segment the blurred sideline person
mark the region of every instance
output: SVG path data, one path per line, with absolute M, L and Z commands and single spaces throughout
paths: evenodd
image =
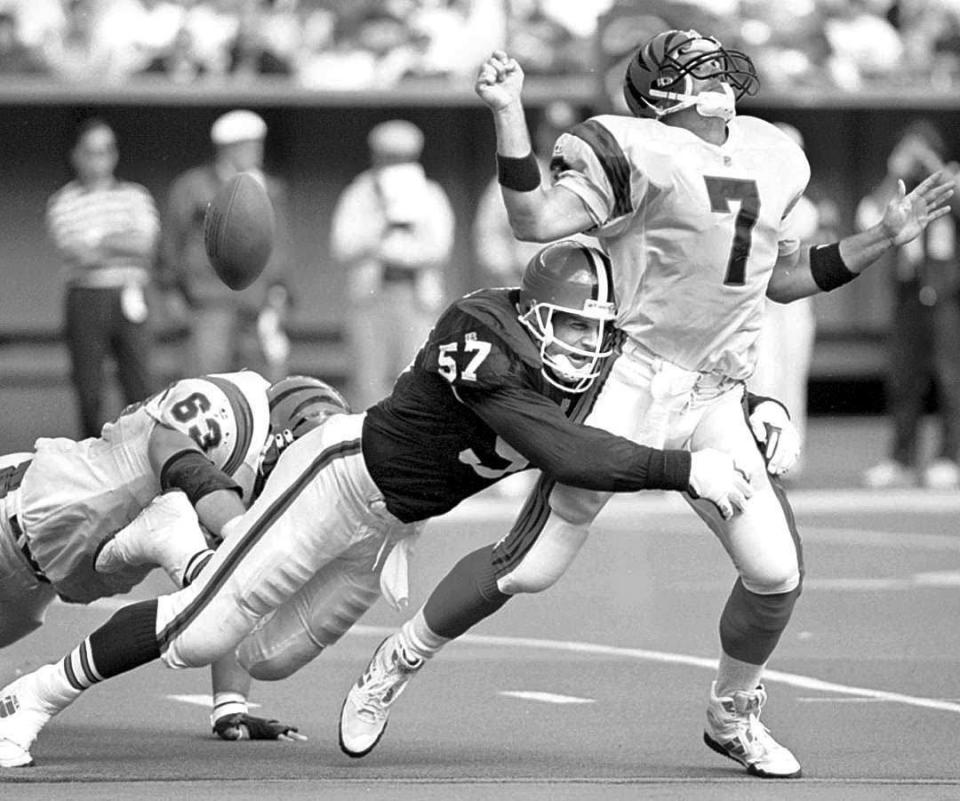
M 247 513 L 225 524 L 222 543 L 192 584 L 173 594 L 125 606 L 58 663 L 45 665 L 0 691 L 0 767 L 31 764 L 30 748 L 44 724 L 94 684 L 159 658 L 172 668 L 203 666 L 232 652 L 255 679 L 280 679 L 290 675 L 331 645 L 383 594 L 398 608 L 406 601 L 408 551 L 425 522 L 512 473 L 533 466 L 572 485 L 612 491 L 659 489 L 688 491 L 715 505 L 725 519 L 737 513 L 751 493 L 749 481 L 731 457 L 709 449 L 694 451 L 648 449 L 582 423 L 611 367 L 619 335 L 611 326 L 615 313 L 609 262 L 601 251 L 563 241 L 545 248 L 529 265 L 520 288 L 481 290 L 462 298 L 444 311 L 410 369 L 400 375 L 391 395 L 361 414 L 334 413 L 317 425 L 295 418 L 271 444 L 273 455 L 264 457 L 265 485 Z
M 69 603 L 88 604 L 98 599 L 128 592 L 160 565 L 177 588 L 190 584 L 211 554 L 199 523 L 215 534 L 250 503 L 262 451 L 271 433 L 270 385 L 257 373 L 245 372 L 179 380 L 157 394 L 129 407 L 115 420 L 106 424 L 100 437 L 76 441 L 66 438 L 38 438 L 34 451 L 0 458 L 0 649 L 14 643 L 42 625 L 50 603 L 57 597 Z M 211 721 L 217 733 L 231 740 L 240 724 L 256 730 L 265 728 L 269 722 L 247 716 L 246 700 L 251 678 L 227 657 L 213 669 L 214 708 Z M 278 725 L 272 736 L 289 733 Z
M 126 404 L 141 400 L 154 390 L 152 363 L 153 344 L 145 290 L 150 282 L 159 228 L 158 217 L 153 198 L 144 186 L 114 177 L 119 156 L 116 137 L 110 125 L 100 118 L 88 118 L 80 124 L 69 160 L 77 176 L 48 200 L 46 215 L 47 233 L 62 258 L 65 285 L 63 336 L 71 359 L 71 376 L 78 405 L 81 437 L 96 437 L 104 421 L 103 410 L 106 359 L 113 358 L 117 376 Z
M 710 504 L 690 496 L 690 505 L 723 544 L 739 574 L 720 617 L 720 660 L 708 697 L 704 742 L 713 750 L 740 763 L 753 776 L 787 779 L 801 775 L 800 763 L 759 721 L 767 696 L 761 679 L 800 594 L 803 569 L 799 534 L 781 483 L 769 475 L 753 438 L 758 434 L 768 454 L 779 438 L 749 423 L 742 411 L 744 383 L 753 371 L 765 297 L 783 303 L 843 285 L 892 247 L 916 237 L 929 221 L 943 214 L 954 183 L 941 174 L 906 195 L 902 186 L 873 229 L 802 253 L 789 214 L 807 186 L 809 167 L 803 151 L 778 128 L 757 118 L 736 116 L 736 100 L 758 89 L 756 70 L 748 57 L 694 31 L 669 30 L 652 37 L 629 59 L 624 82 L 624 97 L 634 116 L 604 115 L 588 119 L 560 137 L 553 154 L 559 168 L 553 184 L 545 184 L 532 151 L 521 96 L 524 73 L 516 60 L 499 50 L 482 64 L 474 88 L 492 112 L 497 138 L 498 175 L 511 223 L 518 238 L 548 242 L 575 232 L 590 231 L 611 260 L 624 344 L 585 422 L 653 448 L 715 448 L 729 455 L 750 476 L 752 495 L 738 515 L 724 517 Z M 341 748 L 358 757 L 375 747 L 387 723 L 390 706 L 412 674 L 448 642 L 500 608 L 517 593 L 543 591 L 556 582 L 575 558 L 610 492 L 570 487 L 544 476 L 511 531 L 498 542 L 465 556 L 440 583 L 416 616 L 382 644 L 345 700 L 341 720 Z M 541 558 L 537 571 L 527 568 L 527 555 Z
M 455 220 L 452 206 L 442 186 L 426 176 L 420 160 L 424 144 L 423 131 L 407 120 L 391 120 L 376 125 L 367 135 L 372 167 L 358 174 L 337 198 L 331 221 L 331 254 L 346 273 L 349 312 L 346 316 L 346 334 L 353 367 L 352 404 L 363 410 L 388 394 L 395 379 L 417 353 L 444 301 L 444 274 L 453 247 Z
M 816 323 L 813 296 L 783 304 L 767 300 L 760 335 L 757 342 L 757 361 L 755 371 L 748 381 L 749 388 L 757 394 L 777 397 L 789 409 L 800 439 L 801 454 L 806 448 L 808 394 L 807 388 L 815 341 Z M 828 217 L 821 218 L 821 207 L 804 193 L 797 201 L 791 217 L 796 228 L 794 234 L 802 247 L 835 239 L 837 234 Z M 777 127 L 790 137 L 802 149 L 804 144 L 802 135 L 798 129 L 785 123 L 775 123 Z M 785 478 L 794 481 L 801 475 L 803 467 L 802 457 Z
M 892 435 L 887 458 L 866 470 L 861 478 L 866 486 L 877 489 L 920 485 L 931 489 L 952 490 L 960 487 L 960 287 L 960 262 L 956 205 L 953 214 L 934 221 L 922 236 L 896 249 L 890 274 L 893 291 L 893 306 L 888 337 L 888 369 L 886 386 Z M 948 154 L 945 139 L 932 120 L 917 117 L 902 130 L 888 158 L 887 176 L 858 206 L 855 223 L 862 229 L 874 223 L 900 180 L 911 188 L 944 165 Z M 931 461 L 921 465 L 920 436 L 928 393 L 933 387 L 937 400 L 937 441 Z
M 168 194 L 162 244 L 162 273 L 173 298 L 181 297 L 188 308 L 180 313 L 189 328 L 189 344 L 184 354 L 182 373 L 187 375 L 223 372 L 243 368 L 255 369 L 274 381 L 286 374 L 289 345 L 282 324 L 289 293 L 287 272 L 289 268 L 287 191 L 283 180 L 264 171 L 264 149 L 268 126 L 253 110 L 237 109 L 217 117 L 209 133 L 215 151 L 212 162 L 188 169 L 172 182 Z M 222 283 L 209 265 L 204 247 L 203 228 L 206 207 L 226 181 L 239 172 L 251 172 L 263 181 L 275 211 L 277 226 L 274 249 L 263 273 L 250 287 L 238 293 Z

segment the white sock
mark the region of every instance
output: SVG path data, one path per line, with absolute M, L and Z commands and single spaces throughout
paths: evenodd
M 411 664 L 415 664 L 422 659 L 430 659 L 439 652 L 449 639 L 436 634 L 431 630 L 426 622 L 421 608 L 411 619 L 404 623 L 397 635 L 398 643 L 405 659 Z
M 765 665 L 757 665 L 741 661 L 721 652 L 716 679 L 716 696 L 721 697 L 729 696 L 736 691 L 754 691 L 761 682 Z
M 33 678 L 35 691 L 44 704 L 52 714 L 56 714 L 66 708 L 82 694 L 84 690 L 78 687 L 68 679 L 65 667 L 65 659 L 57 663 L 43 665 L 31 674 Z
M 213 708 L 211 716 L 211 724 L 215 725 L 217 720 L 225 716 L 233 714 L 248 714 L 248 708 L 245 696 L 237 692 L 230 691 L 228 692 L 218 692 L 213 695 Z

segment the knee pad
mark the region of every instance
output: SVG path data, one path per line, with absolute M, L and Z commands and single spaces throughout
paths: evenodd
M 515 567 L 498 579 L 497 586 L 500 591 L 508 595 L 540 592 L 549 588 L 560 578 L 573 561 L 589 534 L 589 523 L 573 523 L 552 512 L 534 544 Z

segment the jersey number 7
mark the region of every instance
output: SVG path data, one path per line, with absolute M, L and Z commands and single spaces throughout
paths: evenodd
M 730 201 L 740 201 L 740 207 L 736 217 L 734 236 L 728 261 L 724 284 L 734 286 L 743 286 L 745 282 L 746 264 L 750 253 L 752 241 L 752 231 L 758 219 L 760 207 L 760 200 L 757 186 L 754 180 L 727 178 L 712 176 L 704 176 L 712 211 L 727 214 L 731 212 Z

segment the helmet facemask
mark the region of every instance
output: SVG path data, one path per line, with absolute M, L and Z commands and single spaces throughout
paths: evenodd
M 548 303 L 534 303 L 520 318 L 539 345 L 539 354 L 543 365 L 541 372 L 547 382 L 569 393 L 579 394 L 586 391 L 600 374 L 600 362 L 611 355 L 611 328 L 606 324 L 615 320 L 615 307 L 613 303 L 603 303 L 587 300 L 581 310 Z M 557 313 L 564 313 L 598 323 L 594 349 L 587 350 L 567 343 L 555 335 L 554 320 Z
M 518 307 L 519 319 L 538 345 L 542 374 L 548 383 L 570 393 L 582 393 L 591 386 L 600 373 L 599 363 L 612 353 L 612 325 L 616 317 L 612 269 L 609 258 L 602 250 L 574 240 L 562 240 L 543 247 L 528 263 L 521 278 Z M 564 331 L 561 336 L 558 315 L 568 316 L 595 326 L 595 337 L 585 337 L 577 325 L 562 324 Z M 583 349 L 584 340 L 589 341 L 589 348 Z M 567 339 L 582 344 L 568 344 Z
M 745 95 L 755 95 L 759 85 L 755 68 L 750 58 L 740 51 L 725 49 L 716 38 L 701 36 L 697 31 L 670 31 L 659 35 L 638 51 L 628 66 L 623 91 L 628 104 L 635 114 L 660 118 L 689 107 L 695 107 L 702 116 L 720 118 L 727 122 L 736 114 L 736 102 Z M 715 80 L 723 81 L 717 89 L 695 92 L 695 82 Z

